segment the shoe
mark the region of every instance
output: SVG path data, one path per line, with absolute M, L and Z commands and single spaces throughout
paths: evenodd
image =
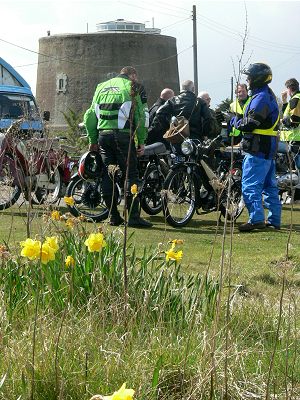
M 128 226 L 130 227 L 134 227 L 149 228 L 153 226 L 153 224 L 147 221 L 140 217 L 131 217 L 128 222 Z
M 111 216 L 109 221 L 109 225 L 114 226 L 119 226 L 123 224 L 124 224 L 124 220 L 120 215 L 118 216 Z
M 256 229 L 264 229 L 266 228 L 266 224 L 264 222 L 256 223 L 253 224 L 248 222 L 247 223 L 240 225 L 238 228 L 240 232 L 248 232 L 252 231 Z
M 271 228 L 276 230 L 280 230 L 281 228 L 280 226 L 272 224 L 273 223 L 267 222 L 266 223 L 266 228 Z

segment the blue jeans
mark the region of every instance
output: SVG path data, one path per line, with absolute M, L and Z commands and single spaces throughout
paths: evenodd
M 279 198 L 276 178 L 275 175 L 275 160 L 264 159 L 248 154 L 246 154 L 243 161 L 242 184 L 242 191 L 244 200 L 249 213 L 249 222 L 253 224 L 260 223 L 265 221 L 263 202 L 264 198 L 264 205 L 269 211 L 267 221 L 268 222 L 276 226 L 280 226 L 281 220 L 281 204 Z

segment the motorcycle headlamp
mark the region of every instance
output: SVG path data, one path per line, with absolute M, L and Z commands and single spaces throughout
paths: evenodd
M 192 154 L 194 148 L 193 143 L 190 139 L 186 139 L 181 145 L 181 150 L 184 155 L 188 155 Z

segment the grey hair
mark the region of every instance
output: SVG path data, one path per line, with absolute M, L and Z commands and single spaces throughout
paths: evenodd
M 191 91 L 191 92 L 195 92 L 195 89 L 194 82 L 190 80 L 187 80 L 182 83 L 182 90 Z

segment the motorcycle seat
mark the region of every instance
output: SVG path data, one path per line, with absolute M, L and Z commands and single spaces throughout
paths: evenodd
M 163 154 L 167 154 L 168 152 L 164 143 L 160 142 L 158 142 L 148 145 L 145 146 L 144 153 L 145 156 L 155 155 L 156 154 L 158 155 Z

